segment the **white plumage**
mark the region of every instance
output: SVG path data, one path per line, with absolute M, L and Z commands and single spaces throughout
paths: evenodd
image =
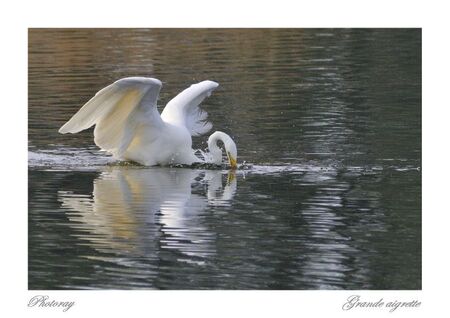
M 219 85 L 215 82 L 207 80 L 190 86 L 179 94 L 168 103 L 160 116 L 157 107 L 157 101 L 162 84 L 159 80 L 153 78 L 137 77 L 130 77 L 121 79 L 102 89 L 77 112 L 67 123 L 60 128 L 59 133 L 76 133 L 95 125 L 94 136 L 95 143 L 102 149 L 112 154 L 117 159 L 134 161 L 146 165 L 191 164 L 206 161 L 197 157 L 192 149 L 192 136 L 202 135 L 212 129 L 212 124 L 207 121 L 207 113 L 199 107 L 202 101 L 212 93 Z M 208 144 L 211 154 L 204 156 L 214 163 L 221 163 L 222 153 L 217 144 L 218 139 L 223 141 L 231 167 L 236 168 L 237 151 L 235 144 L 229 136 L 221 132 L 216 132 L 213 137 L 209 139 Z

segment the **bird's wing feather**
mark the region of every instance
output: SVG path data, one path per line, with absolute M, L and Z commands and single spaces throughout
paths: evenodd
M 129 77 L 117 81 L 101 90 L 90 100 L 64 125 L 59 130 L 60 133 L 75 133 L 86 129 L 95 124 L 94 137 L 95 143 L 102 149 L 110 152 L 119 157 L 124 153 L 130 144 L 138 128 L 143 127 L 148 130 L 147 134 L 157 134 L 163 125 L 161 118 L 156 107 L 156 102 L 162 85 L 160 81 L 152 78 L 136 77 Z
M 208 116 L 207 112 L 201 109 L 199 106 L 202 101 L 212 93 L 212 91 L 218 87 L 218 83 L 207 80 L 202 82 L 192 85 L 180 93 L 167 104 L 161 115 L 164 121 L 180 125 L 184 125 L 190 132 L 192 136 L 196 136 L 201 135 L 207 132 L 212 128 L 212 124 L 206 120 Z

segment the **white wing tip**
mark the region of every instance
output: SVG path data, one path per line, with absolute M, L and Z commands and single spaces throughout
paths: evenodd
M 217 82 L 209 80 L 206 80 L 200 83 L 204 83 L 208 85 L 209 86 L 214 87 L 212 88 L 216 88 L 220 85 Z
M 217 87 L 220 85 L 216 82 L 211 80 L 207 80 L 203 81 L 206 82 L 212 85 L 213 86 Z
M 210 80 L 204 80 L 204 81 L 193 84 L 190 86 L 204 86 L 208 88 L 209 89 L 214 89 L 218 87 L 219 85 L 218 83 Z
M 195 84 L 192 84 L 191 87 L 196 87 L 206 92 L 206 96 L 209 97 L 211 94 L 219 85 L 218 83 L 210 80 L 206 80 Z
M 66 129 L 66 124 L 64 125 L 57 131 L 61 134 L 65 134 L 69 132 L 67 128 Z
M 161 87 L 162 86 L 162 82 L 159 80 L 155 78 L 145 77 L 126 77 L 113 82 L 119 84 L 123 83 L 127 83 L 128 84 L 132 82 L 138 83 L 149 84 L 157 85 Z

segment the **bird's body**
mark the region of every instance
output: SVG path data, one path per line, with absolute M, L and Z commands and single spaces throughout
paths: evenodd
M 212 81 L 205 81 L 192 85 L 179 94 L 168 103 L 160 115 L 156 107 L 156 103 L 162 84 L 158 79 L 139 77 L 131 77 L 119 80 L 101 90 L 76 113 L 67 123 L 60 128 L 59 133 L 75 133 L 96 125 L 94 132 L 94 141 L 102 149 L 110 153 L 117 159 L 134 161 L 149 166 L 155 165 L 188 164 L 206 161 L 195 155 L 192 145 L 192 136 L 202 135 L 212 128 L 212 124 L 206 121 L 207 113 L 201 110 L 199 105 L 219 85 Z M 221 163 L 222 153 L 217 146 L 217 140 L 223 140 L 231 167 L 236 168 L 237 149 L 234 143 L 229 136 L 221 132 L 215 132 L 208 140 L 210 162 Z
M 182 127 L 167 123 L 159 132 L 158 137 L 146 134 L 144 128 L 142 133 L 138 132 L 136 137 L 132 141 L 130 145 L 122 155 L 120 159 L 135 161 L 147 166 L 160 165 L 177 164 L 175 163 L 190 164 L 201 160 L 193 154 L 192 147 L 192 141 L 191 136 L 188 130 Z

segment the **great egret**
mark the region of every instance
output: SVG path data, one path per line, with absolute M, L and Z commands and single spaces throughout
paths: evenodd
M 192 136 L 198 136 L 206 133 L 212 128 L 212 124 L 206 120 L 208 114 L 199 107 L 200 103 L 218 87 L 218 83 L 208 80 L 192 85 L 179 94 L 168 103 L 160 115 L 157 109 L 157 101 L 162 84 L 158 79 L 141 77 L 127 77 L 119 80 L 101 90 L 80 109 L 70 120 L 59 129 L 59 133 L 76 133 L 96 125 L 94 132 L 94 142 L 102 149 L 110 153 L 117 159 L 134 161 L 147 166 L 178 164 L 190 164 L 198 162 L 208 162 L 218 164 L 222 163 L 222 151 L 217 145 L 218 140 L 223 142 L 230 165 L 233 169 L 237 168 L 237 151 L 235 143 L 227 134 L 217 131 L 210 136 L 208 140 L 209 153 L 203 153 L 204 159 L 197 157 L 192 147 Z

